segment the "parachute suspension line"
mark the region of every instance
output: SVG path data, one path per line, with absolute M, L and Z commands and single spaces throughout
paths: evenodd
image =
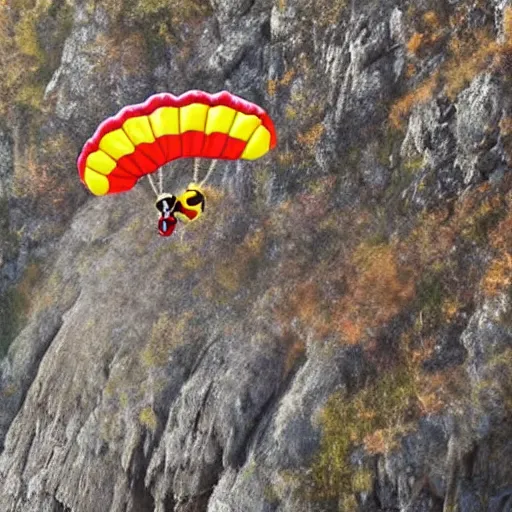
M 193 183 L 197 183 L 198 179 L 199 169 L 199 158 L 195 158 L 194 161 L 194 165 L 193 180 L 192 178 Z
M 158 198 L 159 194 L 158 191 L 152 179 L 150 174 L 148 174 L 146 175 L 155 194 Z
M 201 181 L 199 185 L 202 186 L 204 185 L 210 176 L 216 166 L 217 160 L 213 159 L 206 174 L 202 181 Z
M 163 192 L 163 174 L 162 167 L 160 167 L 158 172 L 159 174 L 159 193 L 162 194 Z

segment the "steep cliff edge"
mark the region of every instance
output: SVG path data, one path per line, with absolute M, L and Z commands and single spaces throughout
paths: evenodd
M 510 85 L 512 62 L 512 4 L 503 1 L 447 2 L 246 1 L 170 2 L 77 0 L 73 2 L 21 2 L 0 6 L 1 43 L 0 204 L 0 510 L 13 512 L 278 511 L 508 511 L 512 506 L 512 175 L 512 119 Z M 209 189 L 205 218 L 167 241 L 156 236 L 151 191 L 144 182 L 128 194 L 91 199 L 79 184 L 73 159 L 100 119 L 159 90 L 180 93 L 191 88 L 228 89 L 264 106 L 276 123 L 279 148 L 261 162 L 220 165 Z

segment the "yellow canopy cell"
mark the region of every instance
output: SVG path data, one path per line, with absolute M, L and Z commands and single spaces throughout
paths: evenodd
M 150 122 L 147 116 L 138 116 L 126 120 L 123 125 L 123 129 L 131 141 L 136 146 L 142 143 L 151 143 L 155 141 L 155 137 L 151 128 Z
M 95 171 L 88 167 L 85 167 L 84 178 L 85 183 L 89 189 L 94 195 L 101 196 L 107 194 L 109 187 L 109 182 L 107 177 Z
M 166 135 L 176 135 L 180 133 L 179 124 L 179 108 L 175 107 L 161 107 L 156 110 L 148 117 L 154 134 L 156 138 Z
M 268 130 L 264 126 L 260 125 L 255 131 L 248 141 L 246 146 L 241 156 L 242 159 L 253 160 L 259 158 L 269 151 L 270 145 L 271 136 Z
M 214 132 L 227 134 L 229 132 L 236 114 L 235 110 L 229 107 L 220 105 L 209 108 L 205 130 L 205 134 L 210 134 Z
M 261 125 L 261 120 L 257 116 L 253 115 L 249 115 L 239 112 L 238 112 L 234 121 L 233 125 L 230 130 L 229 135 L 240 140 L 247 141 L 255 131 L 257 127 Z
M 210 107 L 207 105 L 195 103 L 180 108 L 180 130 L 182 134 L 189 131 L 199 131 L 203 132 L 205 128 L 207 114 Z
M 104 175 L 108 175 L 115 169 L 116 165 L 116 161 L 114 160 L 103 151 L 102 150 L 98 150 L 88 155 L 86 162 L 86 166 L 90 168 L 95 171 Z
M 135 147 L 126 134 L 122 129 L 117 129 L 103 136 L 98 146 L 106 153 L 117 161 L 122 157 L 134 153 Z

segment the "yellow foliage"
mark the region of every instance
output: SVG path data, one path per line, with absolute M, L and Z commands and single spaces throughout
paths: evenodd
M 298 114 L 297 110 L 293 107 L 289 105 L 285 108 L 285 117 L 289 120 L 293 120 L 297 118 Z
M 405 432 L 407 427 L 415 418 L 414 414 L 416 399 L 415 395 L 416 391 L 415 384 L 408 372 L 399 367 L 394 373 L 388 373 L 371 385 L 362 389 L 354 397 L 347 397 L 339 393 L 332 394 L 321 412 L 320 419 L 322 434 L 319 452 L 312 466 L 309 486 L 312 499 L 345 499 L 354 494 L 371 490 L 373 483 L 372 473 L 364 468 L 356 469 L 351 466 L 350 457 L 351 450 L 360 444 L 366 446 L 375 454 L 394 448 L 396 435 Z
M 501 120 L 499 124 L 501 135 L 506 137 L 512 135 L 512 117 L 506 117 L 502 119 Z
M 277 80 L 273 79 L 269 79 L 267 83 L 267 91 L 270 97 L 274 97 L 277 91 Z
M 14 27 L 14 40 L 20 52 L 27 56 L 33 57 L 40 63 L 45 59 L 39 43 L 35 25 L 37 18 L 35 11 L 31 11 L 23 15 L 18 23 Z
M 364 469 L 358 469 L 352 477 L 352 488 L 355 493 L 369 492 L 372 489 L 374 476 L 372 471 Z
M 442 311 L 445 319 L 449 321 L 453 319 L 457 314 L 461 306 L 458 300 L 452 297 L 453 298 L 446 298 L 443 302 L 442 307 Z
M 139 416 L 139 420 L 141 424 L 151 431 L 155 431 L 157 427 L 158 420 L 156 415 L 152 407 L 148 406 L 140 410 Z
M 120 16 L 128 14 L 139 19 L 147 19 L 151 20 L 157 18 L 161 20 L 175 25 L 179 23 L 190 22 L 203 17 L 211 11 L 209 3 L 196 0 L 135 0 L 129 4 L 124 0 L 102 0 L 101 4 L 112 20 L 119 21 Z
M 165 366 L 168 362 L 171 353 L 173 349 L 186 342 L 186 333 L 189 322 L 193 314 L 189 312 L 181 315 L 176 319 L 171 318 L 167 313 L 161 313 L 153 326 L 149 340 L 140 357 L 144 366 L 151 367 Z
M 296 73 L 294 69 L 292 68 L 286 71 L 281 79 L 272 79 L 268 80 L 267 85 L 267 89 L 268 95 L 272 97 L 276 94 L 279 87 L 286 86 L 290 84 Z
M 418 393 L 418 399 L 421 405 L 422 412 L 425 414 L 436 414 L 444 409 L 445 405 L 444 401 L 440 397 L 438 392 L 433 392 L 425 394 Z
M 284 368 L 283 373 L 286 377 L 289 373 L 295 366 L 298 361 L 303 358 L 306 348 L 304 340 L 300 339 L 294 339 L 294 341 L 288 344 L 287 349 L 286 355 L 284 363 Z
M 484 293 L 489 296 L 497 295 L 500 292 L 508 289 L 512 284 L 512 253 L 508 252 L 504 252 L 503 254 L 493 259 L 487 270 L 482 283 Z
M 440 23 L 439 18 L 436 12 L 431 10 L 426 12 L 423 16 L 423 20 L 427 26 L 432 28 L 435 29 L 439 29 L 440 27 Z
M 407 64 L 406 73 L 406 78 L 411 78 L 416 74 L 417 70 L 415 64 L 411 63 L 409 63 Z
M 504 10 L 503 17 L 503 30 L 505 41 L 505 45 L 510 45 L 512 42 L 512 6 L 506 6 Z
M 290 70 L 286 71 L 281 80 L 279 81 L 279 85 L 284 86 L 288 86 L 291 82 L 295 75 L 295 70 L 293 69 L 288 69 Z
M 0 113 L 7 115 L 11 113 L 13 104 L 23 104 L 39 109 L 43 95 L 44 83 L 42 76 L 47 76 L 57 59 L 43 50 L 37 28 L 40 20 L 47 16 L 49 11 L 55 2 L 2 2 L 0 6 Z M 69 27 L 71 8 L 67 3 L 56 8 L 59 15 L 54 17 L 57 21 L 52 37 L 55 43 L 62 41 Z

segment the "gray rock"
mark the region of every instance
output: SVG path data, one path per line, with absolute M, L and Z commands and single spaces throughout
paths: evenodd
M 487 176 L 491 171 L 495 169 L 500 161 L 500 155 L 493 155 L 487 152 L 497 144 L 497 126 L 503 108 L 500 91 L 500 85 L 490 74 L 484 74 L 474 80 L 471 86 L 459 95 L 457 103 L 457 112 L 456 133 L 458 148 L 458 153 L 456 164 L 464 170 L 464 183 L 474 183 L 480 180 L 481 175 Z
M 505 130 L 509 107 L 504 80 L 491 70 L 474 77 L 453 103 L 440 90 L 410 110 L 404 135 L 388 127 L 389 106 L 420 83 L 448 57 L 442 43 L 418 64 L 419 76 L 408 80 L 411 5 L 420 14 L 435 7 L 429 2 L 342 2 L 316 4 L 307 0 L 274 4 L 258 0 L 212 1 L 213 16 L 184 22 L 175 40 L 158 40 L 161 47 L 128 46 L 135 30 L 153 31 L 131 15 L 117 37 L 126 43 L 109 55 L 113 23 L 103 5 L 76 1 L 73 24 L 58 67 L 46 88 L 45 121 L 34 130 L 50 140 L 63 129 L 83 144 L 103 118 L 162 89 L 178 94 L 190 88 L 229 89 L 265 107 L 277 125 L 279 149 L 259 162 L 222 164 L 211 183 L 225 196 L 209 199 L 204 219 L 166 241 L 155 236 L 155 212 L 147 183 L 124 195 L 83 199 L 59 242 L 40 248 L 24 239 L 15 260 L 2 266 L 0 290 L 7 289 L 34 255 L 44 259 L 44 277 L 30 291 L 30 317 L 0 363 L 0 510 L 12 512 L 166 512 L 325 512 L 341 509 L 341 489 L 331 490 L 334 497 L 307 500 L 302 489 L 325 441 L 320 412 L 333 393 L 352 401 L 381 372 L 394 370 L 403 333 L 415 338 L 418 307 L 413 299 L 388 323 L 366 330 L 359 343 L 343 347 L 339 339 L 346 307 L 357 326 L 359 309 L 345 302 L 353 281 L 365 273 L 351 262 L 358 249 L 387 247 L 385 241 L 375 243 L 375 221 L 385 219 L 391 245 L 422 222 L 416 210 L 456 207 L 464 190 L 490 179 L 493 193 L 509 193 Z M 500 512 L 509 509 L 512 453 L 507 364 L 512 342 L 509 293 L 483 299 L 477 275 L 474 282 L 449 291 L 466 304 L 454 327 L 447 321 L 432 329 L 436 352 L 417 371 L 427 380 L 432 373 L 463 369 L 469 377 L 463 393 L 434 414 L 410 409 L 415 421 L 405 422 L 393 450 L 373 455 L 355 441 L 346 460 L 334 462 L 365 471 L 368 488 L 354 490 L 351 503 L 362 512 L 463 510 Z M 452 242 L 464 265 L 481 262 L 481 273 L 496 254 L 485 240 L 476 248 L 458 232 Z M 0 135 L 0 196 L 11 198 L 12 148 L 21 138 Z M 494 17 L 471 8 L 467 25 L 476 28 L 491 22 L 502 38 L 503 2 L 494 2 Z M 15 229 L 21 230 L 23 205 L 8 202 Z M 190 165 L 176 165 L 176 187 L 187 185 Z M 34 218 L 25 229 L 35 231 L 54 220 Z M 127 56 L 144 57 L 137 67 L 127 66 Z M 314 125 L 320 135 L 313 141 L 304 136 Z M 450 14 L 455 4 L 438 6 Z
M 467 362 L 469 374 L 473 382 L 478 383 L 484 376 L 485 369 L 491 359 L 512 346 L 512 331 L 509 325 L 503 320 L 510 311 L 511 306 L 509 297 L 503 296 L 499 296 L 494 299 L 486 302 L 482 305 L 481 309 L 472 316 L 465 331 L 461 336 L 461 340 L 468 353 L 468 360 Z
M 5 131 L 0 131 L 0 199 L 6 198 L 10 195 L 13 176 L 13 142 L 9 135 Z

